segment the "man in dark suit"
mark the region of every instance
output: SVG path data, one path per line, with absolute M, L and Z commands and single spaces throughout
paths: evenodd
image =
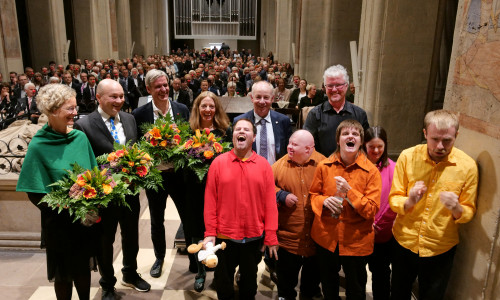
M 253 144 L 253 150 L 268 160 L 271 165 L 287 153 L 287 149 L 288 141 L 292 133 L 291 123 L 289 117 L 274 111 L 270 110 L 274 95 L 272 87 L 267 81 L 259 81 L 252 86 L 251 99 L 254 105 L 254 109 L 246 113 L 235 118 L 234 122 L 242 118 L 247 118 L 254 122 L 257 129 L 257 133 L 256 140 Z M 262 122 L 266 124 L 264 127 L 266 129 L 265 136 L 268 140 L 264 141 L 262 131 L 263 127 Z
M 150 275 L 156 278 L 161 276 L 164 259 L 166 252 L 166 245 L 164 221 L 164 216 L 167 197 L 170 195 L 175 204 L 182 222 L 185 220 L 184 187 L 183 177 L 181 172 L 175 172 L 171 166 L 162 170 L 163 187 L 156 191 L 146 189 L 151 219 L 151 235 L 156 259 L 150 271 Z M 146 74 L 145 83 L 148 92 L 152 97 L 152 101 L 134 110 L 132 114 L 134 115 L 140 136 L 144 134 L 140 126 L 145 123 L 154 123 L 156 119 L 162 116 L 169 116 L 174 119 L 182 119 L 186 121 L 189 119 L 189 110 L 184 104 L 172 101 L 169 97 L 169 86 L 167 74 L 161 70 L 153 69 Z M 190 245 L 190 237 L 185 237 Z M 190 271 L 197 272 L 197 268 Z M 196 266 L 195 260 L 193 265 Z
M 77 80 L 73 78 L 73 75 L 71 71 L 68 70 L 63 73 L 63 84 L 67 85 L 76 91 L 76 96 L 77 104 L 78 104 L 80 108 L 82 104 L 82 98 L 81 87 Z
M 274 96 L 272 85 L 265 81 L 257 81 L 252 87 L 251 99 L 254 105 L 254 109 L 246 113 L 235 118 L 234 123 L 242 118 L 246 118 L 252 121 L 257 129 L 257 134 L 252 146 L 252 149 L 268 160 L 271 165 L 287 153 L 287 148 L 290 137 L 292 133 L 291 121 L 288 117 L 273 110 L 270 110 Z M 266 253 L 265 257 L 265 261 L 272 280 L 277 283 L 276 266 L 276 261 Z
M 24 87 L 26 97 L 17 100 L 16 108 L 16 112 L 17 116 L 21 116 L 26 115 L 28 119 L 32 121 L 33 124 L 37 124 L 40 116 L 40 112 L 37 108 L 35 96 L 36 92 L 35 84 L 31 83 L 27 83 Z
M 144 80 L 139 77 L 138 71 L 136 68 L 132 68 L 131 71 L 131 75 L 128 79 L 128 84 L 129 100 L 132 111 L 133 110 L 137 108 L 139 98 L 143 96 L 142 92 L 141 91 L 141 85 L 144 86 Z
M 88 82 L 87 87 L 83 90 L 82 101 L 82 107 L 81 107 L 79 112 L 84 113 L 88 113 L 92 112 L 96 109 L 97 105 L 97 100 L 96 96 L 97 92 L 97 86 L 96 82 L 97 82 L 96 74 L 91 72 L 88 76 Z
M 123 273 L 122 285 L 128 286 L 142 292 L 150 291 L 150 284 L 143 280 L 137 272 L 137 255 L 139 250 L 138 227 L 140 208 L 139 196 L 128 195 L 126 199 L 131 208 L 110 206 L 102 210 L 102 222 L 98 224 L 101 228 L 100 244 L 98 258 L 99 267 L 101 275 L 100 283 L 103 290 L 101 299 L 115 299 L 114 286 L 117 280 L 114 275 L 113 262 L 113 248 L 118 222 L 120 226 L 122 239 L 123 263 L 122 273 Z M 74 124 L 74 128 L 82 131 L 87 135 L 95 155 L 97 156 L 114 151 L 114 143 L 124 144 L 128 142 L 133 143 L 137 142 L 137 126 L 132 115 L 120 111 L 124 101 L 124 93 L 120 84 L 110 79 L 105 79 L 98 85 L 96 97 L 99 103 L 98 109 L 86 117 L 80 119 Z
M 190 102 L 189 96 L 187 92 L 183 91 L 181 88 L 181 82 L 180 78 L 175 78 L 172 82 L 172 88 L 169 93 L 169 95 L 172 99 L 174 102 L 178 102 L 183 104 L 187 106 L 189 108 L 191 103 Z

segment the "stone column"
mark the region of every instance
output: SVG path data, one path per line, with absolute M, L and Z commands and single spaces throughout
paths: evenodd
M 382 125 L 387 131 L 390 143 L 389 154 L 398 155 L 401 150 L 419 143 L 422 139 L 423 118 L 425 114 L 427 96 L 435 36 L 435 31 L 438 13 L 439 1 L 430 0 L 417 2 L 409 0 L 364 0 L 363 3 L 358 51 L 361 84 L 357 89 L 357 96 L 356 103 L 367 111 L 370 125 Z
M 297 21 L 297 15 L 291 12 L 294 12 L 293 7 L 293 1 L 289 0 L 281 0 L 276 2 L 275 24 L 276 28 L 275 33 L 276 31 L 276 45 L 274 46 L 275 50 L 273 51 L 275 59 L 281 62 L 286 62 L 293 63 L 292 50 L 292 44 L 295 31 L 294 28 L 295 24 Z
M 295 69 L 295 73 L 311 82 L 321 86 L 323 73 L 326 68 L 335 64 L 340 64 L 351 70 L 351 63 L 349 42 L 353 40 L 357 40 L 359 36 L 359 18 L 361 14 L 361 0 L 346 1 L 336 0 L 318 0 L 316 1 L 302 1 L 300 26 L 300 31 L 298 61 L 298 73 Z
M 130 56 L 130 52 L 132 44 L 131 26 L 130 9 L 129 0 L 116 0 L 116 18 L 117 22 L 118 44 L 118 52 L 120 58 L 125 58 Z
M 167 3 L 163 0 L 139 1 L 141 0 L 130 0 L 130 10 L 131 18 L 135 23 L 132 29 L 132 39 L 135 43 L 134 53 L 143 54 L 146 56 L 154 53 L 163 54 L 168 53 L 168 46 L 165 40 L 167 39 L 165 32 L 167 29 L 166 20 L 167 22 Z
M 260 56 L 266 58 L 269 52 L 269 51 L 276 52 L 277 30 L 279 22 L 277 22 L 277 4 L 275 0 L 273 1 L 265 1 L 261 2 L 261 12 L 260 16 L 261 28 L 261 33 Z
M 15 1 L 13 0 L 0 0 L 0 72 L 3 76 L 5 82 L 9 82 L 9 72 L 14 71 L 19 73 L 23 71 L 23 62 L 20 42 Z
M 92 58 L 99 59 L 116 58 L 118 57 L 113 56 L 112 37 L 111 28 L 110 5 L 109 1 L 90 0 L 90 21 L 89 28 L 93 39 L 92 48 Z
M 118 47 L 118 37 L 117 20 L 116 5 L 116 1 L 114 0 L 109 0 L 109 8 L 110 26 L 111 44 L 111 48 L 112 52 L 111 57 L 117 59 L 119 58 Z

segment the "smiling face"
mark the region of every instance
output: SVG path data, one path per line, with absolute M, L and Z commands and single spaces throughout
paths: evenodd
M 169 90 L 169 86 L 168 81 L 165 76 L 162 76 L 157 79 L 149 86 L 147 86 L 147 91 L 151 94 L 154 101 L 168 101 Z
M 201 124 L 208 124 L 212 125 L 213 123 L 213 119 L 215 115 L 216 110 L 214 101 L 210 96 L 209 98 L 208 96 L 201 100 L 199 107 L 201 122 L 202 120 Z
M 242 158 L 248 155 L 252 150 L 252 145 L 255 139 L 255 135 L 253 129 L 253 124 L 247 120 L 238 120 L 234 126 L 233 133 L 233 142 L 235 154 L 239 157 Z
M 54 111 L 49 115 L 49 122 L 52 126 L 52 128 L 65 128 L 66 126 L 73 125 L 74 121 L 74 117 L 78 114 L 77 108 L 76 110 L 77 105 L 76 98 L 73 97 L 68 100 L 60 107 Z M 64 133 L 66 132 L 61 132 Z
M 383 140 L 379 138 L 373 138 L 365 144 L 366 149 L 368 158 L 372 163 L 377 164 L 382 156 L 384 152 L 385 146 L 385 144 Z
M 456 127 L 451 127 L 444 129 L 438 129 L 434 123 L 430 123 L 427 127 L 428 128 L 423 130 L 427 143 L 428 153 L 430 157 L 433 161 L 438 162 L 445 160 L 451 151 L 454 145 L 455 140 L 457 135 Z
M 331 77 L 327 77 L 325 81 L 326 93 L 328 97 L 328 100 L 333 107 L 341 106 L 345 101 L 345 97 L 347 89 L 347 83 L 342 75 Z
M 339 147 L 341 155 L 350 154 L 354 154 L 358 152 L 361 146 L 361 138 L 360 133 L 358 129 L 353 127 L 343 127 L 340 133 L 339 139 L 337 143 L 337 147 Z
M 261 81 L 257 83 L 252 87 L 251 99 L 253 103 L 255 113 L 262 118 L 267 116 L 271 107 L 273 100 L 273 91 L 270 85 L 266 82 Z
M 312 135 L 308 131 L 304 130 L 298 130 L 290 137 L 289 142 L 287 148 L 287 152 L 290 159 L 298 164 L 302 164 L 306 162 L 309 158 L 314 150 L 314 139 Z
M 101 82 L 98 88 L 98 91 L 96 95 L 99 105 L 104 112 L 113 117 L 117 115 L 121 109 L 125 101 L 123 89 L 121 85 L 117 82 L 113 80 L 106 79 Z

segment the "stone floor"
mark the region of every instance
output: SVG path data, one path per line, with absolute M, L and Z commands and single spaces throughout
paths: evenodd
M 187 270 L 188 260 L 187 256 L 174 247 L 174 238 L 180 223 L 174 203 L 169 198 L 165 215 L 165 224 L 167 231 L 167 247 L 172 246 L 167 251 L 162 276 L 158 278 L 152 278 L 149 274 L 149 270 L 154 260 L 153 248 L 150 236 L 150 227 L 149 212 L 147 206 L 147 201 L 144 194 L 141 194 L 141 213 L 139 234 L 140 238 L 140 250 L 138 256 L 138 273 L 141 273 L 143 278 L 151 284 L 151 292 L 141 293 L 121 285 L 121 264 L 122 256 L 119 232 L 115 244 L 115 274 L 118 280 L 116 287 L 117 294 L 123 299 L 217 299 L 215 291 L 212 286 L 213 272 L 207 274 L 206 288 L 201 294 L 193 291 L 194 275 Z M 46 273 L 45 253 L 40 251 L 0 251 L 0 299 L 19 300 L 49 300 L 56 299 L 52 283 L 47 280 Z M 258 291 L 256 299 L 277 299 L 277 287 L 270 279 L 262 261 L 258 273 Z M 98 283 L 99 273 L 92 273 L 91 299 L 101 299 L 101 290 Z M 368 271 L 369 278 L 367 286 L 367 299 L 372 299 L 371 290 L 371 277 Z M 341 287 L 341 297 L 345 300 L 345 292 Z M 75 290 L 72 299 L 78 299 Z

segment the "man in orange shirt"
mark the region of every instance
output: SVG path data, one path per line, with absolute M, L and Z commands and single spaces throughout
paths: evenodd
M 342 267 L 346 277 L 346 293 L 347 299 L 366 299 L 365 287 L 367 280 L 366 265 L 368 256 L 373 252 L 374 241 L 373 220 L 380 206 L 381 178 L 378 169 L 369 160 L 361 149 L 364 133 L 362 126 L 357 120 L 345 120 L 338 125 L 336 132 L 336 150 L 328 159 L 323 161 L 318 165 L 310 191 L 312 207 L 315 217 L 310 235 L 317 244 L 317 253 L 320 263 L 320 274 L 323 292 L 325 299 L 339 299 L 339 272 Z
M 310 235 L 311 228 L 314 217 L 311 206 L 309 191 L 317 165 L 326 158 L 314 149 L 314 139 L 311 133 L 305 130 L 298 130 L 290 137 L 286 155 L 272 165 L 275 182 L 279 216 L 278 236 L 279 246 L 278 255 L 281 259 L 277 261 L 278 291 L 278 299 L 295 299 L 297 294 L 295 288 L 298 282 L 299 271 L 301 271 L 301 278 L 300 289 L 301 297 L 311 298 L 321 293 L 319 287 L 320 279 L 317 270 L 319 266 L 315 252 L 315 244 Z

